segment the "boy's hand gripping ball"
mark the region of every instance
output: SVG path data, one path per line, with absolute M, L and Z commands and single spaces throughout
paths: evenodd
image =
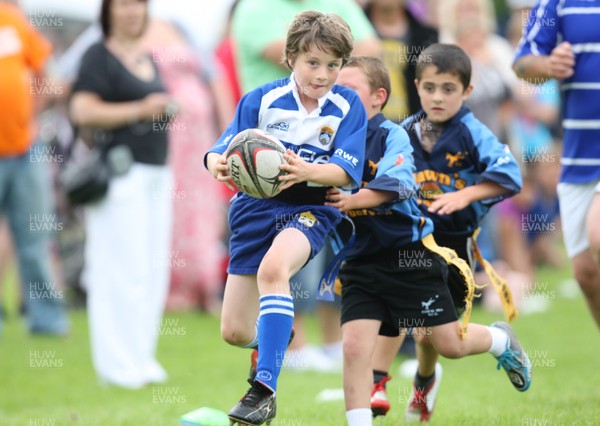
M 277 178 L 288 173 L 278 168 L 282 164 L 286 164 L 284 157 L 286 150 L 283 144 L 275 137 L 260 129 L 248 129 L 239 133 L 234 137 L 225 153 L 230 174 L 235 185 L 239 190 L 253 197 L 261 199 L 271 198 L 279 193 L 279 186 L 283 183 Z

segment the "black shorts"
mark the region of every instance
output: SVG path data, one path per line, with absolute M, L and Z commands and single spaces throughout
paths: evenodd
M 420 241 L 397 249 L 393 249 L 360 258 L 348 259 L 342 266 L 339 276 L 342 282 L 342 302 L 341 323 L 362 319 L 374 319 L 382 322 L 379 334 L 387 336 L 398 336 L 402 329 L 409 328 L 442 325 L 458 319 L 447 283 L 448 277 L 448 266 L 442 257 L 427 249 Z

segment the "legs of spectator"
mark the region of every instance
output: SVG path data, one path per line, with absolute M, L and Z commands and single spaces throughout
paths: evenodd
M 511 214 L 505 214 L 503 211 L 497 215 L 497 220 L 498 234 L 502 236 L 498 241 L 500 254 L 499 258 L 505 260 L 510 269 L 526 275 L 529 282 L 533 282 L 534 278 L 534 269 L 526 234 L 523 230 L 521 221 Z
M 543 234 L 535 238 L 531 246 L 531 250 L 533 255 L 533 264 L 546 264 L 555 268 L 560 268 L 564 266 L 564 263 L 562 253 L 559 249 L 556 243 L 558 233 L 553 233 L 549 234 Z
M 597 221 L 600 216 L 600 182 L 596 187 L 596 191 L 587 215 L 587 231 L 589 243 L 589 249 L 585 252 L 577 256 L 573 260 L 573 266 L 576 278 L 580 285 L 585 295 L 595 320 L 600 328 L 600 223 Z
M 148 240 L 146 246 L 144 247 L 147 261 L 145 269 L 147 276 L 147 285 L 149 290 L 144 304 L 147 310 L 144 314 L 145 325 L 139 331 L 145 333 L 144 344 L 144 358 L 145 362 L 142 366 L 147 380 L 154 383 L 166 380 L 166 373 L 156 359 L 157 347 L 159 336 L 163 334 L 174 334 L 179 332 L 177 325 L 161 324 L 161 320 L 166 303 L 169 285 L 170 268 L 175 256 L 171 250 L 172 213 L 173 197 L 171 171 L 165 167 L 145 166 L 148 177 L 145 183 L 146 206 L 144 210 L 148 216 L 146 232 Z
M 557 190 L 559 197 L 563 231 L 565 244 L 571 260 L 574 275 L 583 292 L 596 324 L 600 327 L 600 266 L 597 262 L 600 243 L 600 225 L 597 220 L 600 209 L 600 182 L 596 181 L 586 184 L 573 184 L 559 183 Z
M 2 331 L 2 322 L 6 317 L 6 313 L 4 310 L 4 300 L 2 296 L 5 294 L 3 284 L 5 281 L 5 276 L 8 265 L 13 261 L 13 251 L 8 226 L 4 218 L 0 217 L 0 334 Z
M 113 179 L 106 198 L 99 203 L 86 208 L 86 280 L 88 295 L 88 310 L 93 363 L 100 380 L 125 387 L 138 388 L 148 383 L 164 380 L 165 374 L 155 358 L 156 342 L 161 331 L 160 320 L 168 286 L 169 246 L 169 235 L 163 227 L 170 226 L 170 179 L 166 170 L 160 167 L 134 164 L 127 175 Z
M 600 268 L 593 258 L 590 248 L 572 258 L 571 260 L 575 278 L 578 282 L 581 288 L 593 316 L 599 328 L 600 326 Z
M 587 215 L 587 231 L 591 255 L 600 269 L 600 223 L 598 220 L 600 217 L 600 182 L 596 187 L 593 199 Z
M 25 155 L 9 160 L 3 160 L 4 166 L 0 180 L 5 187 L 4 200 L 5 209 L 16 252 L 21 280 L 23 300 L 27 311 L 28 327 L 30 332 L 43 334 L 62 335 L 68 332 L 69 325 L 64 308 L 64 293 L 52 275 L 51 266 L 51 234 L 59 229 L 51 212 L 51 190 L 47 164 L 40 162 L 31 162 L 29 156 Z

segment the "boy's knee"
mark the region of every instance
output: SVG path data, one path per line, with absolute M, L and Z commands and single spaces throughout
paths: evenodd
M 591 232 L 588 237 L 589 241 L 589 248 L 592 256 L 595 262 L 597 267 L 600 268 L 600 228 L 594 231 L 596 232 Z
M 574 276 L 581 288 L 585 295 L 590 295 L 595 294 L 600 292 L 600 267 L 596 264 L 592 262 L 587 263 L 580 263 L 574 266 Z
M 286 270 L 279 264 L 267 263 L 261 264 L 257 273 L 257 279 L 260 284 L 275 287 L 274 292 L 281 293 L 287 293 L 289 284 L 289 277 Z M 280 286 L 279 291 L 275 290 Z
M 362 358 L 365 354 L 369 353 L 369 348 L 367 348 L 365 344 L 363 338 L 362 340 L 358 334 L 348 333 L 343 335 L 343 348 L 344 358 L 350 361 L 355 359 Z
M 242 328 L 232 323 L 222 322 L 221 325 L 221 335 L 224 340 L 229 344 L 235 346 L 243 346 L 249 342 L 253 338 L 247 336 L 247 335 Z
M 438 350 L 439 353 L 446 358 L 451 359 L 458 359 L 463 357 L 464 356 L 462 351 L 459 347 L 455 347 L 449 346 L 451 347 L 447 347 L 442 350 Z
M 464 355 L 459 341 L 455 342 L 449 341 L 445 341 L 442 343 L 435 342 L 434 346 L 437 352 L 442 356 L 449 359 L 455 359 L 462 358 Z

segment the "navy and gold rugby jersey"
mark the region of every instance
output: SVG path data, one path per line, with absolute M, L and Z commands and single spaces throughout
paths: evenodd
M 478 227 L 481 220 L 492 205 L 519 192 L 522 186 L 522 179 L 519 167 L 508 146 L 501 143 L 493 133 L 471 113 L 467 106 L 463 106 L 455 116 L 449 120 L 430 153 L 423 150 L 420 141 L 420 130 L 419 121 L 426 115 L 422 110 L 402 123 L 402 127 L 408 132 L 413 150 L 416 169 L 415 178 L 419 190 L 418 203 L 423 213 L 434 221 L 435 233 L 459 236 L 470 236 Z M 501 196 L 472 203 L 463 210 L 447 215 L 427 212 L 433 194 L 457 191 L 466 187 L 487 181 L 495 182 L 510 191 Z
M 246 94 L 239 102 L 234 119 L 215 144 L 208 152 L 223 154 L 231 141 L 239 132 L 251 128 L 258 128 L 266 131 L 280 140 L 287 149 L 291 149 L 307 162 L 323 164 L 332 163 L 341 167 L 351 178 L 351 183 L 343 189 L 353 190 L 359 188 L 363 164 L 367 120 L 366 113 L 358 95 L 354 91 L 339 85 L 334 85 L 328 93 L 318 100 L 318 107 L 308 114 L 301 102 L 293 74 L 289 77 L 268 83 Z
M 398 125 L 385 118 L 381 113 L 368 120 L 365 162 L 361 188 L 393 192 L 396 193 L 396 199 L 377 208 L 352 210 L 347 212 L 354 222 L 356 229 L 356 241 L 346 257 L 364 256 L 388 249 L 398 248 L 419 240 L 433 232 L 433 223 L 422 215 L 417 204 L 414 176 L 415 167 L 412 156 L 412 150 L 407 133 Z

